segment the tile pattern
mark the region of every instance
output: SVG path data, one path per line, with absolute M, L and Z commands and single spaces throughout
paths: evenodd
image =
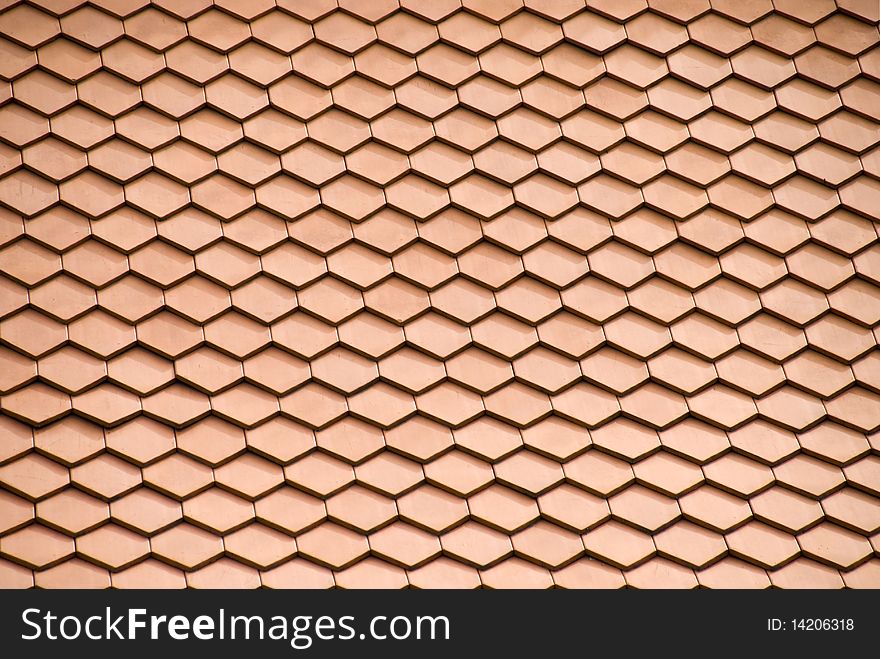
M 880 92 L 877 0 L 794 2 L 710 0 L 316 0 L 3 1 L 0 16 L 0 413 L 0 585 L 7 587 L 567 587 L 880 587 Z

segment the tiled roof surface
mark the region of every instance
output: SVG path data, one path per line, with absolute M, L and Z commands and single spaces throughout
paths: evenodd
M 47 0 L 3 1 L 0 25 L 0 579 L 2 586 L 537 587 L 880 587 L 880 56 L 877 0 L 573 0 L 337 0 Z

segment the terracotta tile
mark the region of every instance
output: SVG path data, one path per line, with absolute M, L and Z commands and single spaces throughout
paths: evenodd
M 108 508 L 107 504 L 75 489 L 66 489 L 58 494 L 39 502 L 36 507 L 36 516 L 43 524 L 65 533 L 75 535 L 88 531 L 99 526 L 108 519 Z M 10 522 L 13 515 L 19 516 L 23 515 L 24 510 L 20 504 L 21 500 L 17 498 L 15 509 L 9 508 Z M 7 531 L 12 531 L 19 527 L 21 523 L 13 523 Z M 34 508 L 30 507 L 28 521 L 33 518 Z
M 871 547 L 867 540 L 862 536 L 827 522 L 823 523 L 798 536 L 798 541 L 805 555 L 832 566 L 844 569 L 853 567 L 871 555 Z
M 153 559 L 149 559 L 120 572 L 111 574 L 112 585 L 116 588 L 186 588 L 186 579 L 183 571 L 165 564 Z
M 476 588 L 482 585 L 477 571 L 445 557 L 441 557 L 430 562 L 425 566 L 407 572 L 407 577 L 411 587 L 426 589 Z
M 244 566 L 227 558 L 222 558 L 217 561 L 186 575 L 188 587 L 209 589 L 216 588 L 250 589 L 259 588 L 261 584 L 259 574 L 255 569 Z
M 594 589 L 601 588 L 605 589 L 620 588 L 626 584 L 620 571 L 616 568 L 612 568 L 597 560 L 584 558 L 552 573 L 553 579 L 557 587 L 577 589 Z
M 712 110 L 689 123 L 688 128 L 694 140 L 698 143 L 718 149 L 728 154 L 752 139 L 754 134 L 752 127 L 725 114 Z M 764 119 L 757 125 L 761 125 L 768 120 Z
M 182 523 L 162 533 L 151 539 L 151 548 L 154 556 L 175 566 L 188 571 L 204 566 L 223 553 L 223 547 L 221 538 L 187 523 Z
M 654 554 L 656 550 L 651 537 L 622 524 L 615 520 L 611 520 L 582 536 L 587 553 L 616 567 L 625 569 L 644 561 Z
M 77 553 L 86 558 L 112 570 L 119 570 L 131 565 L 148 555 L 150 550 L 150 544 L 148 540 L 134 533 L 114 524 L 106 524 L 98 529 L 76 539 Z
M 842 471 L 837 467 L 811 457 L 802 455 L 797 455 L 777 466 L 773 470 L 774 475 L 779 482 L 795 491 L 814 498 L 819 498 L 833 490 L 839 489 L 844 483 L 845 479 Z
M 72 466 L 85 461 L 100 453 L 104 447 L 104 432 L 100 427 L 80 419 L 69 417 L 34 431 L 34 447 L 44 453 L 68 466 Z
M 489 461 L 495 462 L 509 455 L 521 446 L 521 437 L 517 430 L 496 420 L 484 417 L 465 426 L 453 432 L 455 443 L 466 451 Z
M 0 217 L 1 335 L 10 368 L 1 383 L 8 441 L 0 476 L 25 516 L 10 518 L 1 544 L 34 515 L 66 535 L 92 533 L 111 516 L 127 538 L 170 534 L 184 515 L 179 501 L 220 499 L 193 518 L 213 529 L 243 524 L 226 547 L 237 563 L 196 533 L 191 556 L 160 540 L 154 558 L 107 576 L 139 553 L 101 547 L 37 574 L 38 586 L 82 585 L 257 586 L 573 586 L 820 586 L 864 584 L 872 580 L 874 474 L 875 390 L 874 226 L 874 45 L 880 40 L 863 8 L 768 2 L 656 3 L 540 4 L 500 3 L 403 4 L 308 4 L 222 3 L 74 9 L 58 20 L 27 6 L 0 46 L 6 61 L 1 157 L 11 212 Z M 486 499 L 499 488 L 525 498 L 533 508 L 516 541 L 469 521 L 466 499 Z M 387 502 L 378 522 L 357 521 L 336 553 L 323 500 L 361 492 Z M 607 502 L 641 492 L 677 503 L 687 522 Z M 381 555 L 410 571 L 366 555 L 365 529 L 389 524 Z M 319 540 L 298 559 L 296 536 L 310 532 Z M 657 544 L 630 528 L 658 529 Z M 480 517 L 499 528 L 500 508 Z M 723 532 L 738 558 L 723 558 Z M 27 569 L 7 579 L 33 585 Z M 75 83 L 84 106 L 70 106 Z M 96 75 L 98 47 L 107 70 Z
M 628 585 L 637 588 L 690 589 L 697 587 L 698 583 L 695 573 L 691 570 L 663 558 L 654 558 L 642 565 L 625 573 Z
M 352 531 L 331 522 L 328 522 L 304 534 L 298 539 L 297 544 L 300 554 L 310 558 L 319 563 L 335 569 L 342 569 L 352 564 L 367 554 L 369 548 L 366 538 Z
M 333 574 L 329 569 L 322 567 L 303 559 L 295 558 L 273 569 L 261 573 L 260 577 L 264 587 L 273 588 L 329 588 L 335 585 Z
M 100 589 L 110 588 L 111 574 L 106 570 L 77 559 L 72 559 L 54 567 L 40 572 L 35 575 L 35 587 L 48 589 L 63 588 Z
M 151 536 L 168 528 L 182 518 L 182 509 L 179 503 L 147 488 L 139 488 L 131 493 L 112 502 L 110 506 L 110 514 L 115 522 L 135 532 Z
M 827 517 L 831 520 L 854 531 L 867 534 L 874 532 L 878 525 L 876 511 L 873 507 L 873 500 L 870 495 L 853 488 L 844 488 L 823 500 L 822 507 Z
M 425 475 L 429 483 L 460 496 L 467 496 L 485 487 L 493 481 L 494 475 L 490 465 L 477 458 L 458 450 L 448 452 L 425 465 Z
M 496 563 L 506 557 L 511 555 L 513 550 L 512 544 L 508 536 L 474 521 L 470 521 L 445 534 L 440 539 L 442 548 L 445 553 L 473 567 L 482 568 Z
M 481 572 L 481 579 L 485 587 L 502 589 L 507 588 L 518 588 L 541 589 L 551 588 L 553 584 L 552 576 L 549 571 L 517 558 L 511 558 L 494 567 Z
M 148 8 L 144 11 L 127 18 L 124 23 L 125 32 L 130 37 L 158 51 L 163 50 L 185 38 L 187 32 L 184 24 L 167 14 L 152 8 Z M 188 16 L 181 16 L 181 18 L 188 18 Z
M 408 584 L 406 573 L 403 569 L 391 565 L 373 557 L 369 557 L 333 575 L 338 587 L 345 589 L 360 589 L 364 588 L 377 589 L 406 588 Z
M 439 539 L 433 535 L 402 522 L 396 522 L 369 536 L 370 550 L 383 558 L 404 567 L 413 568 L 424 564 L 439 554 L 441 549 Z

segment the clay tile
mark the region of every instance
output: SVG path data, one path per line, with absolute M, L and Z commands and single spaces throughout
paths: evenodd
M 780 107 L 807 120 L 816 122 L 831 114 L 841 106 L 841 102 L 837 93 L 822 88 L 802 80 L 794 80 L 774 90 Z
M 410 568 L 422 565 L 440 553 L 441 547 L 437 537 L 402 522 L 395 523 L 371 535 L 369 539 L 371 550 L 380 556 L 397 564 Z
M 436 119 L 457 105 L 457 96 L 454 91 L 438 83 L 421 76 L 415 76 L 402 85 L 395 89 L 395 97 L 399 105 L 427 119 Z
M 756 521 L 753 521 L 725 537 L 732 554 L 763 567 L 770 568 L 777 567 L 787 562 L 798 554 L 799 548 L 793 536 Z
M 703 89 L 708 89 L 733 73 L 730 61 L 695 45 L 691 44 L 670 54 L 667 60 L 670 72 L 674 75 L 694 84 Z
M 350 398 L 348 402 L 351 413 L 384 426 L 393 425 L 415 412 L 415 405 L 411 396 L 396 389 L 380 383 Z
M 5 12 L 0 20 L 0 29 L 5 34 L 13 37 L 18 41 L 28 47 L 34 48 L 58 35 L 60 27 L 57 19 L 31 6 L 13 7 Z
M 192 41 L 184 41 L 165 52 L 165 60 L 169 69 L 196 84 L 203 85 L 219 77 L 228 70 L 229 64 L 226 56 Z
M 604 60 L 606 65 L 607 72 L 612 76 L 636 85 L 641 88 L 645 88 L 669 74 L 665 61 L 661 58 L 629 45 L 624 45 L 605 56 Z
M 843 579 L 845 584 L 848 588 L 870 588 L 877 582 L 878 568 L 878 563 L 876 559 L 871 559 L 855 569 L 840 575 Z M 824 572 L 828 575 L 828 569 Z
M 281 11 L 271 11 L 251 22 L 251 30 L 254 38 L 283 52 L 289 53 L 308 42 L 314 36 L 311 25 Z
M 35 583 L 38 588 L 49 589 L 64 589 L 68 588 L 87 589 L 102 589 L 109 588 L 111 575 L 107 570 L 75 558 L 48 569 L 41 571 L 35 575 Z
M 583 87 L 605 73 L 605 66 L 602 59 L 570 44 L 564 43 L 545 53 L 541 58 L 545 73 L 561 81 L 577 87 Z
M 11 532 L 28 524 L 34 519 L 35 509 L 33 504 L 12 494 L 4 492 L 0 496 L 4 503 L 4 513 L 1 524 L 4 533 Z M 74 490 L 68 490 L 40 504 L 41 512 L 37 512 L 43 520 L 52 515 L 43 513 L 50 513 L 52 509 L 51 502 L 57 501 L 64 510 L 64 501 L 71 499 L 84 499 L 91 502 L 90 497 L 78 493 Z M 90 525 L 94 523 L 99 523 L 95 518 L 100 519 L 101 515 L 97 510 L 93 509 L 86 512 L 84 516 L 88 518 L 86 525 Z M 74 512 L 62 510 L 62 522 L 68 521 L 64 517 L 64 512 Z M 106 518 L 106 507 L 104 507 L 104 513 L 103 517 Z M 99 503 L 96 508 L 102 508 Z M 72 526 L 78 526 L 75 522 Z
M 426 464 L 424 468 L 426 478 L 429 483 L 452 493 L 460 497 L 466 497 L 484 488 L 495 480 L 491 465 L 475 457 L 458 450 L 452 450 Z M 438 441 L 442 435 L 437 434 Z
M 1 47 L 4 55 L 4 63 L 1 69 L 5 79 L 12 79 L 35 67 L 38 62 L 38 54 L 33 46 L 26 48 L 7 40 L 3 39 Z M 65 50 L 64 42 L 59 43 L 58 47 L 50 48 L 57 40 L 46 44 L 44 48 L 48 48 L 47 53 L 58 49 Z M 0 18 L 3 25 L 2 29 L 5 35 L 9 29 L 8 16 L 13 15 L 10 11 L 5 18 Z M 53 19 L 47 16 L 48 22 L 44 25 L 51 25 Z M 56 30 L 59 24 L 55 23 Z M 50 62 L 53 63 L 50 57 Z
M 292 56 L 293 70 L 318 84 L 325 87 L 329 87 L 337 83 L 349 75 L 354 71 L 354 63 L 351 57 L 344 55 L 325 46 L 320 43 L 314 42 L 295 52 Z
M 773 585 L 779 588 L 801 588 L 805 587 L 829 589 L 845 587 L 841 572 L 806 558 L 799 558 L 783 567 L 770 573 L 770 577 Z
M 398 589 L 408 587 L 406 572 L 401 568 L 373 557 L 368 557 L 353 565 L 333 574 L 337 588 L 346 589 L 372 589 L 376 588 L 389 589 Z
M 786 56 L 791 57 L 810 46 L 817 39 L 812 29 L 780 15 L 772 15 L 751 26 L 754 39 L 759 43 Z
M 702 568 L 727 552 L 727 546 L 721 536 L 717 534 L 686 521 L 683 521 L 664 531 L 655 538 L 659 552 L 671 558 L 683 561 L 690 566 L 696 568 Z
M 509 185 L 519 181 L 536 170 L 538 166 L 534 155 L 508 142 L 502 141 L 496 141 L 484 148 L 474 155 L 473 162 L 475 166 L 480 172 Z
M 766 588 L 770 587 L 770 581 L 765 571 L 741 560 L 728 557 L 697 573 L 700 584 L 713 589 L 734 588 Z
M 141 471 L 129 463 L 108 454 L 103 455 L 71 469 L 71 482 L 90 493 L 106 501 L 116 498 L 138 487 L 141 483 Z
M 92 7 L 85 7 L 64 16 L 60 21 L 62 32 L 66 35 L 85 45 L 99 50 L 123 34 L 123 27 L 122 22 Z
M 494 462 L 504 458 L 522 446 L 521 436 L 517 429 L 491 418 L 484 417 L 472 422 L 462 428 L 455 430 L 453 434 L 455 443 L 466 451 L 484 459 Z
M 221 538 L 192 525 L 183 523 L 163 532 L 151 539 L 151 546 L 154 556 L 187 570 L 192 570 L 205 565 L 223 553 L 223 544 Z
M 703 115 L 689 124 L 688 128 L 693 139 L 698 143 L 707 145 L 728 154 L 735 150 L 753 138 L 754 134 L 751 126 L 713 110 Z
M 589 12 L 581 12 L 565 21 L 563 25 L 563 30 L 566 37 L 579 45 L 601 54 L 620 44 L 628 36 L 622 25 L 618 23 Z
M 643 564 L 625 573 L 625 577 L 628 585 L 635 588 L 648 589 L 654 588 L 665 589 L 689 589 L 696 588 L 698 583 L 695 573 L 691 570 L 664 558 L 659 557 L 648 560 Z
M 20 105 L 10 103 L 0 110 L 0 117 L 2 117 L 4 126 L 0 131 L 0 136 L 18 146 L 22 146 L 49 134 L 49 121 L 43 117 Z M 56 130 L 60 136 L 64 136 L 71 124 L 77 124 L 88 110 L 78 110 L 78 108 L 72 108 L 58 117 L 53 123 L 57 124 Z M 83 136 L 77 138 L 82 140 Z
M 241 529 L 224 538 L 224 547 L 231 556 L 254 567 L 265 568 L 280 564 L 290 559 L 296 552 L 295 539 L 260 524 L 255 523 Z M 229 582 L 229 578 L 225 577 L 220 583 L 226 588 Z
M 416 588 L 425 589 L 434 588 L 438 589 L 457 588 L 475 588 L 481 585 L 480 578 L 476 570 L 444 557 L 440 557 L 415 570 L 408 571 L 407 576 L 410 585 Z
M 857 76 L 859 71 L 855 61 L 841 54 L 820 46 L 814 46 L 797 57 L 795 63 L 799 73 L 811 80 L 831 89 L 839 88 Z
M 250 31 L 247 24 L 235 19 L 229 14 L 216 10 L 211 10 L 201 14 L 197 17 L 188 21 L 187 28 L 191 37 L 199 42 L 223 52 L 228 51 L 240 44 L 250 37 Z
M 878 42 L 878 35 L 876 30 L 872 30 L 868 25 L 842 14 L 835 14 L 815 27 L 815 31 L 819 41 L 835 49 L 852 56 L 862 53 Z M 848 31 L 852 38 L 844 41 L 840 37 L 841 31 Z
M 375 44 L 358 53 L 355 57 L 355 64 L 357 71 L 369 78 L 389 87 L 397 84 L 416 73 L 417 67 L 414 59 L 380 44 Z
M 386 525 L 396 517 L 397 511 L 394 501 L 370 490 L 355 485 L 330 498 L 327 502 L 328 515 L 335 521 L 364 532 L 370 532 Z
M 102 380 L 106 375 L 106 368 L 101 361 L 73 347 L 65 347 L 39 360 L 39 374 L 43 379 L 64 390 L 71 393 L 77 393 L 84 390 Z
M 823 517 L 823 512 L 818 502 L 780 487 L 775 487 L 751 499 L 750 504 L 755 514 L 757 519 L 791 533 L 796 533 L 813 525 Z
M 604 334 L 599 326 L 567 312 L 561 312 L 544 321 L 538 328 L 538 335 L 542 343 L 573 357 L 580 358 L 592 351 L 604 342 Z
M 386 189 L 386 197 L 388 204 L 418 219 L 425 219 L 437 213 L 449 204 L 449 193 L 444 189 L 418 176 L 408 175 L 396 182 Z
M 5 347 L 0 349 L 6 369 L 6 371 L 0 380 L 0 390 L 5 392 L 14 390 L 20 386 L 26 384 L 35 379 L 37 372 L 37 364 L 34 360 L 7 349 Z
M 149 540 L 114 524 L 107 524 L 76 539 L 77 553 L 105 567 L 116 570 L 129 566 L 147 556 L 150 550 Z
M 638 90 L 631 86 L 622 83 L 609 77 L 603 77 L 597 82 L 588 87 L 583 91 L 588 105 L 618 121 L 624 121 L 636 115 L 648 105 L 648 98 L 644 91 Z
M 122 589 L 131 588 L 141 589 L 146 588 L 176 588 L 181 589 L 186 587 L 186 579 L 183 571 L 151 558 L 117 573 L 111 573 L 111 579 L 113 587 Z
M 441 544 L 444 551 L 454 557 L 474 566 L 481 567 L 493 564 L 512 553 L 512 546 L 509 538 L 505 535 L 473 521 L 470 521 L 441 537 Z
M 754 127 L 755 135 L 761 140 L 769 143 L 789 153 L 793 153 L 818 138 L 819 132 L 814 124 L 782 112 L 776 111 L 757 122 Z
M 59 197 L 58 186 L 29 172 L 20 170 L 0 181 L 0 192 L 4 197 L 4 201 L 15 210 L 26 216 L 34 215 L 57 203 Z M 70 190 L 68 184 L 62 184 L 62 197 L 67 197 L 65 201 L 71 200 L 71 194 L 63 195 L 65 190 Z M 86 184 L 82 177 L 89 177 L 87 173 L 76 178 Z
M 756 416 L 757 409 L 752 399 L 722 385 L 715 385 L 688 399 L 688 406 L 694 415 L 726 428 L 733 428 Z
M 875 404 L 877 396 L 873 393 L 859 387 L 855 387 L 845 392 L 826 404 L 826 408 L 830 417 L 865 432 L 874 432 L 880 424 L 872 406 Z
M 873 287 L 869 284 L 860 280 L 853 280 L 828 295 L 832 309 L 851 319 L 862 323 L 873 324 L 878 314 L 871 294 Z
M 501 43 L 480 54 L 479 61 L 480 67 L 484 73 L 509 84 L 521 85 L 541 73 L 541 60 L 537 57 L 505 43 Z M 559 59 L 558 55 L 555 59 Z
M 339 347 L 312 361 L 311 366 L 313 377 L 345 392 L 350 393 L 362 388 L 378 376 L 377 368 L 373 362 L 357 355 L 344 348 Z
M 874 499 L 868 494 L 847 486 L 823 500 L 822 506 L 827 516 L 832 520 L 854 531 L 865 533 L 871 533 L 875 531 L 878 525 L 873 505 Z
M 212 487 L 197 495 L 183 502 L 183 513 L 186 521 L 215 533 L 226 533 L 242 527 L 249 523 L 254 517 L 254 511 L 253 504 L 216 487 Z
M 660 55 L 664 55 L 687 41 L 687 32 L 685 28 L 654 13 L 646 12 L 631 20 L 626 22 L 626 33 L 629 40 Z
M 381 377 L 388 380 L 412 393 L 420 393 L 445 377 L 445 371 L 441 363 L 409 348 L 404 348 L 379 361 L 379 371 Z
M 351 418 L 345 418 L 331 426 L 318 431 L 316 437 L 318 447 L 328 451 L 350 462 L 355 463 L 361 462 L 381 450 L 384 446 L 383 434 L 380 430 L 359 420 Z
M 611 520 L 584 535 L 583 540 L 587 552 L 617 567 L 625 568 L 640 563 L 654 554 L 656 550 L 650 536 L 644 534 L 620 523 L 615 520 Z
M 407 340 L 415 346 L 434 356 L 442 359 L 458 351 L 470 342 L 471 338 L 467 327 L 460 325 L 445 317 L 433 312 L 430 312 L 421 316 L 416 320 L 409 323 L 405 328 Z
M 798 536 L 798 542 L 806 555 L 833 566 L 845 569 L 850 568 L 859 563 L 871 554 L 871 546 L 863 536 L 836 526 L 828 522 L 825 522 Z
M 618 219 L 636 208 L 643 203 L 642 195 L 638 188 L 624 183 L 604 174 L 601 174 L 578 186 L 578 192 L 581 202 L 601 212 Z
M 632 389 L 648 378 L 648 370 L 642 362 L 607 346 L 591 354 L 581 361 L 581 369 L 587 379 L 596 383 L 617 393 L 623 393 Z
M 30 567 L 39 568 L 46 568 L 57 564 L 72 556 L 74 551 L 74 541 L 41 525 L 31 525 L 3 538 L 3 553 Z
M 522 12 L 505 20 L 500 27 L 503 39 L 520 47 L 534 54 L 538 55 L 544 52 L 561 41 L 563 37 L 562 27 L 528 12 Z
M 476 58 L 463 52 L 444 44 L 439 44 L 418 55 L 417 61 L 420 72 L 429 78 L 446 85 L 457 87 L 478 73 L 480 68 Z
M 483 403 L 479 396 L 469 391 L 451 383 L 444 383 L 417 397 L 416 402 L 418 409 L 427 416 L 441 422 L 448 423 L 455 427 L 462 425 L 480 415 L 484 411 Z
M 268 86 L 272 83 L 290 73 L 291 69 L 291 63 L 289 58 L 256 43 L 250 42 L 229 53 L 229 65 L 231 69 L 264 87 Z
M 450 17 L 442 21 L 438 26 L 439 35 L 443 40 L 451 43 L 473 54 L 477 54 L 501 40 L 501 32 L 498 27 L 470 13 L 464 12 L 457 12 Z
M 162 51 L 186 38 L 187 34 L 186 25 L 167 13 L 151 8 L 147 9 L 125 19 L 124 26 L 126 35 L 155 50 Z
M 425 485 L 398 499 L 398 507 L 401 517 L 414 524 L 427 530 L 437 533 L 441 533 L 456 526 L 468 517 L 468 509 L 465 501 L 449 493 L 429 485 Z
M 31 72 L 13 82 L 13 93 L 17 101 L 31 107 L 43 114 L 48 115 L 56 114 L 73 103 L 76 96 L 76 91 L 74 87 L 43 71 L 37 71 Z

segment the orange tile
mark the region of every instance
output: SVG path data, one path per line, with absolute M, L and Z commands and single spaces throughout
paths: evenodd
M 0 173 L 0 371 L 0 478 L 8 508 L 0 523 L 0 582 L 15 587 L 712 587 L 865 587 L 877 582 L 878 321 L 877 214 L 877 15 L 857 3 L 607 1 L 479 0 L 271 3 L 157 1 L 157 7 L 14 6 L 0 15 L 1 46 Z

